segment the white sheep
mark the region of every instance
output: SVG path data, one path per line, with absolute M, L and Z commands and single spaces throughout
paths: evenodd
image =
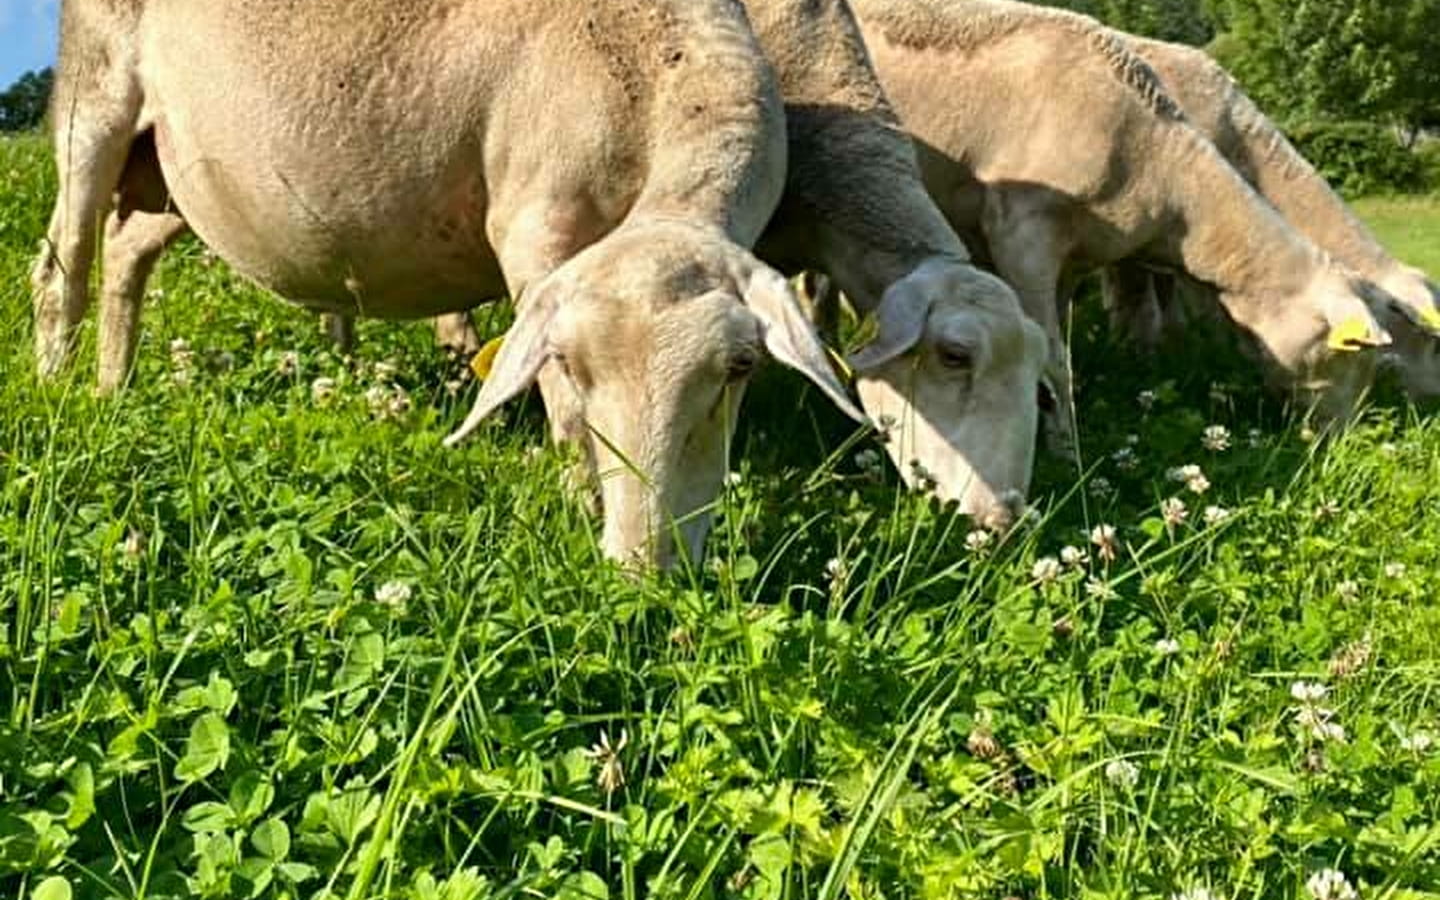
M 33 272 L 38 367 L 48 377 L 65 365 L 85 306 L 97 223 L 106 222 L 106 276 L 100 332 L 100 387 L 115 389 L 130 370 L 144 278 L 166 241 L 187 224 L 238 272 L 315 310 L 393 318 L 424 317 L 463 310 L 507 293 L 521 298 L 516 321 L 457 439 L 538 378 L 556 429 L 587 446 L 602 489 L 606 554 L 665 566 L 676 556 L 675 533 L 697 554 L 724 471 L 742 388 L 765 351 L 805 374 L 858 419 L 784 277 L 749 254 L 783 190 L 786 154 L 783 111 L 774 78 L 739 7 L 728 0 L 597 0 L 585 4 L 466 0 L 447 4 L 443 17 L 405 0 L 310 0 L 301 17 L 278 0 L 216 0 L 204 4 L 71 0 L 63 5 L 54 115 L 59 191 L 45 246 Z
M 1027 312 L 1044 326 L 1051 341 L 1050 374 L 1060 388 L 1057 413 L 1046 418 L 1052 446 L 1065 452 L 1072 448 L 1073 405 L 1068 358 L 1057 305 L 1078 272 L 1135 257 L 1178 268 L 1217 288 L 1226 314 L 1255 340 L 1271 374 L 1326 419 L 1345 419 L 1374 372 L 1374 355 L 1363 350 L 1390 341 L 1363 301 L 1359 280 L 1290 228 L 1231 168 L 1208 140 L 1188 125 L 1156 76 L 1119 36 L 1085 16 L 1001 0 L 858 0 L 854 5 L 881 82 L 917 145 L 927 187 L 958 231 L 1016 289 Z

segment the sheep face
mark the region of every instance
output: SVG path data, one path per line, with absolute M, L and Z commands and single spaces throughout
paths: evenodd
M 1278 388 L 1288 388 L 1316 423 L 1322 426 L 1343 425 L 1355 417 L 1360 399 L 1372 382 L 1381 355 L 1375 351 L 1392 345 L 1391 335 L 1381 326 L 1364 298 L 1366 290 L 1361 282 L 1337 267 L 1324 266 L 1297 297 L 1258 306 L 1269 310 L 1263 318 L 1249 322 L 1235 312 L 1256 305 L 1247 302 L 1233 303 L 1222 295 L 1222 300 L 1237 322 L 1247 329 L 1258 345 L 1270 379 Z
M 1422 400 L 1440 396 L 1440 310 L 1440 289 L 1419 270 L 1401 264 L 1377 285 L 1381 297 L 1371 303 L 1380 324 L 1393 338 L 1390 357 L 1398 369 L 1403 386 L 1411 399 Z
M 966 265 L 926 263 L 886 291 L 879 310 L 880 336 L 853 357 L 858 372 L 857 387 L 865 410 L 886 434 L 886 449 L 911 488 L 932 491 L 989 527 L 1004 528 L 1012 521 L 1028 487 L 1034 454 L 1041 374 L 1047 355 L 1043 330 L 1023 316 L 1014 293 L 1001 280 Z
M 729 467 L 729 445 L 743 390 L 753 370 L 767 355 L 804 373 L 852 415 L 861 418 L 829 368 L 823 350 L 785 280 L 719 232 L 673 222 L 625 226 L 571 260 L 527 292 L 469 420 L 449 441 L 458 441 L 494 408 L 529 385 L 547 368 L 542 384 L 552 424 L 581 444 L 599 492 L 604 518 L 602 546 L 607 556 L 642 566 L 670 567 L 681 551 L 697 559 L 710 523 L 710 509 Z

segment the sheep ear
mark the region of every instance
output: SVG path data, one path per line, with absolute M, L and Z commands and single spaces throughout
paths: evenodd
M 885 291 L 875 313 L 878 330 L 875 338 L 850 356 L 850 364 L 858 371 L 862 372 L 873 369 L 907 352 L 921 340 L 930 310 L 930 302 L 911 276 L 894 283 Z
M 558 308 L 557 291 L 541 289 L 517 302 L 518 312 L 515 321 L 502 339 L 492 340 L 486 347 L 493 347 L 493 359 L 471 412 L 461 426 L 444 440 L 445 446 L 452 447 L 466 439 L 490 414 L 533 384 L 541 368 L 550 356 L 549 332 Z
M 847 415 L 861 423 L 868 423 L 868 418 L 852 402 L 831 368 L 824 348 L 809 320 L 804 314 L 792 288 L 779 273 L 762 266 L 758 266 L 751 271 L 743 293 L 744 304 L 763 323 L 765 347 L 774 359 L 796 370 L 811 380 Z

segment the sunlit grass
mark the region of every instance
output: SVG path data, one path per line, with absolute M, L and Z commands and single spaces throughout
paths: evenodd
M 26 270 L 48 209 L 49 178 L 38 143 L 0 143 L 0 362 L 0 897 L 74 897 L 719 898 L 1165 897 L 1204 888 L 1216 897 L 1301 898 L 1315 872 L 1337 868 L 1368 897 L 1440 897 L 1440 606 L 1440 424 L 1386 398 L 1345 438 L 1321 448 L 1292 424 L 1237 357 L 1198 348 L 1162 365 L 1108 344 L 1092 315 L 1079 332 L 1086 475 L 1046 462 L 1035 489 L 1037 523 L 1004 543 L 982 547 L 964 520 L 898 488 L 896 476 L 856 454 L 875 447 L 837 414 L 800 396 L 796 381 L 769 370 L 752 389 L 708 565 L 678 577 L 632 580 L 600 561 L 593 522 L 559 488 L 565 460 L 547 450 L 537 403 L 514 409 L 458 452 L 438 443 L 469 401 L 423 327 L 364 322 L 358 363 L 335 358 L 310 317 L 246 285 L 190 244 L 169 253 L 153 282 L 135 388 L 111 402 L 92 398 L 93 341 L 85 334 L 74 379 L 40 386 L 32 374 Z M 1413 247 L 1440 233 L 1440 208 L 1418 203 Z M 1395 201 L 1360 205 L 1390 240 Z M 410 398 L 408 411 L 366 399 L 377 383 Z M 1323 684 L 1324 698 L 1297 700 L 1295 682 Z M 1184 465 L 1200 466 L 1209 487 L 1174 477 Z

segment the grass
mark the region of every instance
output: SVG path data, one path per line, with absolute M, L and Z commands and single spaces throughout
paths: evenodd
M 1355 210 L 1370 226 L 1395 256 L 1432 274 L 1440 273 L 1440 234 L 1435 225 L 1440 218 L 1440 195 L 1424 196 L 1363 198 L 1354 204 Z
M 0 427 L 0 896 L 20 898 L 794 898 L 1171 898 L 1301 898 L 1315 873 L 1338 868 L 1365 898 L 1440 898 L 1440 754 L 1425 738 L 1440 735 L 1440 568 L 1440 424 L 1383 392 L 1361 426 L 1323 449 L 1308 441 L 1235 358 L 1199 350 L 1162 368 L 1109 345 L 1093 321 L 1080 331 L 1086 476 L 1049 463 L 1038 474 L 1036 526 L 998 546 L 979 546 L 962 520 L 854 458 L 873 443 L 774 371 L 753 388 L 737 446 L 745 461 L 723 499 L 709 565 L 671 578 L 631 581 L 600 561 L 593 522 L 558 487 L 564 461 L 543 447 L 543 419 L 533 401 L 456 452 L 438 444 L 467 404 L 423 327 L 364 322 L 357 363 L 333 357 L 310 317 L 245 284 L 189 243 L 168 254 L 152 283 L 135 389 L 109 402 L 92 398 L 93 336 L 86 331 L 74 379 L 43 386 L 33 378 L 25 275 L 54 187 L 42 146 L 8 139 L 0 153 Z M 1440 207 L 1386 203 L 1360 209 L 1422 235 L 1440 236 Z M 1199 495 L 1169 476 L 1187 463 L 1201 466 L 1211 485 Z M 1229 429 L 1228 450 L 1201 446 L 1208 425 Z M 1324 699 L 1296 699 L 1295 683 L 1324 684 Z

